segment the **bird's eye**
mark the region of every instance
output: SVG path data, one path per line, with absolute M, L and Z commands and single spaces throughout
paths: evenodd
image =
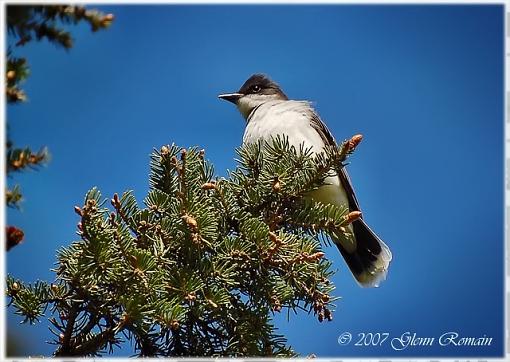
M 255 93 L 256 93 L 260 92 L 261 88 L 259 85 L 254 85 L 252 88 L 252 92 Z

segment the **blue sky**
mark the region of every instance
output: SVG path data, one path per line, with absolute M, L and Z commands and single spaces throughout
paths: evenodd
M 101 10 L 116 14 L 111 29 L 93 34 L 84 26 L 74 27 L 75 47 L 68 53 L 45 43 L 31 44 L 17 53 L 29 57 L 32 73 L 25 86 L 30 102 L 7 109 L 12 138 L 17 145 L 48 146 L 53 157 L 51 163 L 39 172 L 16 175 L 26 198 L 22 211 L 8 210 L 8 222 L 24 228 L 27 241 L 7 254 L 7 272 L 26 281 L 53 280 L 54 251 L 76 239 L 75 228 L 78 220 L 72 206 L 81 204 L 86 191 L 95 185 L 107 196 L 132 188 L 140 201 L 148 190 L 148 163 L 151 150 L 167 143 L 204 147 L 219 176 L 234 168 L 235 149 L 241 142 L 245 122 L 233 106 L 216 98 L 219 93 L 237 90 L 251 73 L 264 72 L 280 83 L 290 98 L 312 100 L 338 141 L 360 132 L 364 137 L 348 168 L 366 220 L 392 249 L 394 257 L 386 282 L 378 289 L 361 289 L 353 280 L 335 248 L 326 249 L 338 272 L 333 279 L 340 299 L 332 322 L 320 324 L 309 315 L 276 315 L 276 324 L 300 354 L 314 353 L 319 356 L 396 356 L 501 356 L 503 349 L 503 7 L 491 5 L 422 6 L 161 6 L 101 6 Z M 411 347 L 396 352 L 388 342 L 406 332 L 434 338 L 451 331 L 463 337 L 493 337 L 493 345 L 486 347 L 439 346 Z M 41 341 L 52 339 L 45 321 L 35 327 L 18 325 L 20 319 L 8 311 L 8 330 L 22 337 L 28 354 L 50 354 L 53 349 Z M 389 340 L 378 347 L 339 346 L 336 339 L 342 333 L 389 332 Z M 129 347 L 117 354 L 130 354 Z

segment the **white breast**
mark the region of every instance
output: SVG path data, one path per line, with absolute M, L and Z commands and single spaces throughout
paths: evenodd
M 248 123 L 243 138 L 243 144 L 254 143 L 261 139 L 267 140 L 278 135 L 287 135 L 290 145 L 299 150 L 300 145 L 304 143 L 305 148 L 312 147 L 312 152 L 321 152 L 325 146 L 324 142 L 319 134 L 310 124 L 310 112 L 314 112 L 309 102 L 303 101 L 270 101 L 260 105 L 248 119 Z M 340 185 L 339 177 L 328 177 L 325 181 L 325 185 L 312 193 L 311 196 L 316 200 L 325 203 L 329 203 L 341 206 L 348 205 L 348 200 L 344 189 Z
M 243 143 L 251 143 L 256 142 L 260 139 L 269 140 L 271 136 L 284 135 L 288 137 L 290 144 L 299 149 L 300 144 L 304 143 L 306 147 L 313 147 L 313 152 L 320 152 L 324 148 L 324 144 L 320 136 L 310 125 L 309 115 L 312 110 L 308 102 L 300 101 L 284 101 L 278 100 L 264 103 L 258 107 L 248 120 L 243 139 Z

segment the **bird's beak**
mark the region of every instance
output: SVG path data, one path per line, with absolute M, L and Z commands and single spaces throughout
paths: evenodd
M 218 95 L 218 98 L 226 100 L 235 104 L 237 104 L 237 101 L 245 94 L 237 93 L 225 93 L 227 94 L 222 94 Z

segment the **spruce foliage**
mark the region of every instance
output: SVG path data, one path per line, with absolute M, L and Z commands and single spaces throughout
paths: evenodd
M 331 262 L 326 259 L 322 250 L 321 235 L 346 232 L 345 226 L 351 221 L 347 208 L 315 203 L 306 195 L 321 185 L 326 177 L 339 170 L 347 156 L 355 147 L 351 140 L 325 153 L 314 154 L 308 149 L 291 147 L 285 138 L 279 137 L 269 142 L 243 146 L 238 151 L 238 167 L 225 178 L 215 178 L 213 167 L 204 157 L 204 151 L 167 145 L 151 153 L 149 191 L 141 206 L 131 190 L 109 201 L 95 188 L 87 193 L 82 207 L 76 207 L 79 240 L 57 252 L 56 282 L 28 284 L 9 276 L 7 280 L 7 293 L 13 308 L 25 321 L 33 324 L 48 314 L 56 347 L 55 356 L 92 356 L 110 352 L 124 340 L 133 342 L 135 353 L 140 356 L 295 356 L 284 337 L 278 334 L 272 320 L 273 313 L 305 311 L 314 313 L 320 321 L 332 319 L 333 293 Z
M 27 101 L 27 96 L 22 86 L 30 74 L 30 69 L 27 59 L 23 57 L 17 57 L 15 54 L 18 49 L 34 41 L 47 41 L 68 51 L 73 47 L 74 41 L 68 26 L 87 22 L 93 32 L 108 28 L 114 20 L 113 14 L 104 14 L 95 10 L 76 5 L 47 5 L 8 4 L 6 8 L 7 50 L 5 72 L 5 92 L 6 100 L 9 105 L 18 105 Z M 48 163 L 50 159 L 48 149 L 44 146 L 37 152 L 28 147 L 16 147 L 8 135 L 7 137 L 6 152 L 6 172 L 7 176 L 30 169 L 36 169 Z M 22 230 L 14 226 L 7 226 L 6 231 L 6 249 L 9 250 L 23 241 L 24 234 Z M 19 185 L 7 187 L 5 193 L 7 206 L 18 209 L 23 198 Z M 49 88 L 55 95 L 56 100 L 59 96 L 59 90 Z

